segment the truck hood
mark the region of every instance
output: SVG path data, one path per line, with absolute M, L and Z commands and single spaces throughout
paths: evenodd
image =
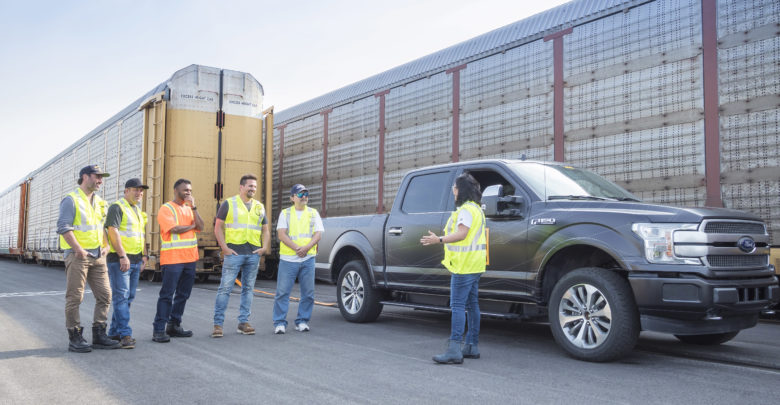
M 549 201 L 540 203 L 544 205 L 542 211 L 533 210 L 541 215 L 545 211 L 572 211 L 611 214 L 616 217 L 631 217 L 632 222 L 673 223 L 698 223 L 705 219 L 733 219 L 755 221 L 762 221 L 761 218 L 751 213 L 731 209 L 717 208 L 677 207 L 636 202 L 586 201 Z

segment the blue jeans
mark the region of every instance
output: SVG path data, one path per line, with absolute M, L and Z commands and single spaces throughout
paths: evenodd
M 280 259 L 277 276 L 277 285 L 274 302 L 273 313 L 273 318 L 274 326 L 283 325 L 287 326 L 287 320 L 286 320 L 289 304 L 289 296 L 296 278 L 298 278 L 301 295 L 295 324 L 308 323 L 312 314 L 314 302 L 314 294 L 315 274 L 314 270 L 315 258 L 313 257 L 303 262 L 291 262 Z
M 221 284 L 217 291 L 214 313 L 214 325 L 222 326 L 224 321 L 224 314 L 239 271 L 241 272 L 241 283 L 242 285 L 240 306 L 238 319 L 239 323 L 247 323 L 251 313 L 251 307 L 253 299 L 253 292 L 259 265 L 259 261 L 260 257 L 256 254 L 250 254 L 248 255 L 233 255 L 225 256 L 223 262 Z
M 108 336 L 132 336 L 132 330 L 129 324 L 130 316 L 129 309 L 131 304 L 135 297 L 137 287 L 143 262 L 131 263 L 129 271 L 124 272 L 120 271 L 120 262 L 108 262 L 107 264 L 112 296 L 113 311 Z
M 184 263 L 165 265 L 161 266 L 162 270 L 162 283 L 157 304 L 157 310 L 154 321 L 153 326 L 155 332 L 160 332 L 164 331 L 167 323 L 175 325 L 179 325 L 181 322 L 186 302 L 190 295 L 194 283 L 196 272 L 196 262 Z
M 450 306 L 452 310 L 451 325 L 451 333 L 450 340 L 459 342 L 463 342 L 463 336 L 466 320 L 466 313 L 468 316 L 468 331 L 465 338 L 465 344 L 478 344 L 478 340 L 480 327 L 480 314 L 478 298 L 479 279 L 483 273 L 475 273 L 473 274 L 452 274 L 451 279 L 451 283 Z

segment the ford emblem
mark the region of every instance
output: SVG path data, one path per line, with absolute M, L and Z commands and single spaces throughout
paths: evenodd
M 756 246 L 755 241 L 750 237 L 747 236 L 740 238 L 737 242 L 739 249 L 746 253 L 752 253 L 756 250 Z

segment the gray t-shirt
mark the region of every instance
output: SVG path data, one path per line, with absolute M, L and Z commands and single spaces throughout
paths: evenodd
M 258 249 L 262 243 L 262 241 L 258 241 L 258 245 L 254 245 L 250 243 L 247 243 L 239 245 L 227 243 L 228 248 L 234 250 L 237 254 L 242 255 L 248 255 L 253 254 L 253 251 Z M 229 209 L 229 203 L 226 199 L 220 206 L 216 217 L 223 221 L 226 219 Z M 252 201 L 244 203 L 247 209 L 250 210 L 252 206 Z M 266 225 L 267 221 L 265 216 L 262 221 L 262 225 Z
M 58 220 L 57 221 L 57 233 L 61 235 L 74 230 L 73 223 L 75 219 L 75 212 L 76 210 L 75 203 L 70 196 L 66 196 L 60 203 Z M 86 251 L 91 255 L 97 258 L 101 256 L 101 247 Z M 73 249 L 64 249 L 65 257 L 74 252 Z

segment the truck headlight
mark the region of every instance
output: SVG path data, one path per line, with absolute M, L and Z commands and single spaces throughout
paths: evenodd
M 694 231 L 698 229 L 698 224 L 684 223 L 636 223 L 632 225 L 632 229 L 644 242 L 644 250 L 646 259 L 651 263 L 662 264 L 690 264 L 701 265 L 700 259 L 694 258 L 679 258 L 674 255 L 673 234 L 676 231 Z

